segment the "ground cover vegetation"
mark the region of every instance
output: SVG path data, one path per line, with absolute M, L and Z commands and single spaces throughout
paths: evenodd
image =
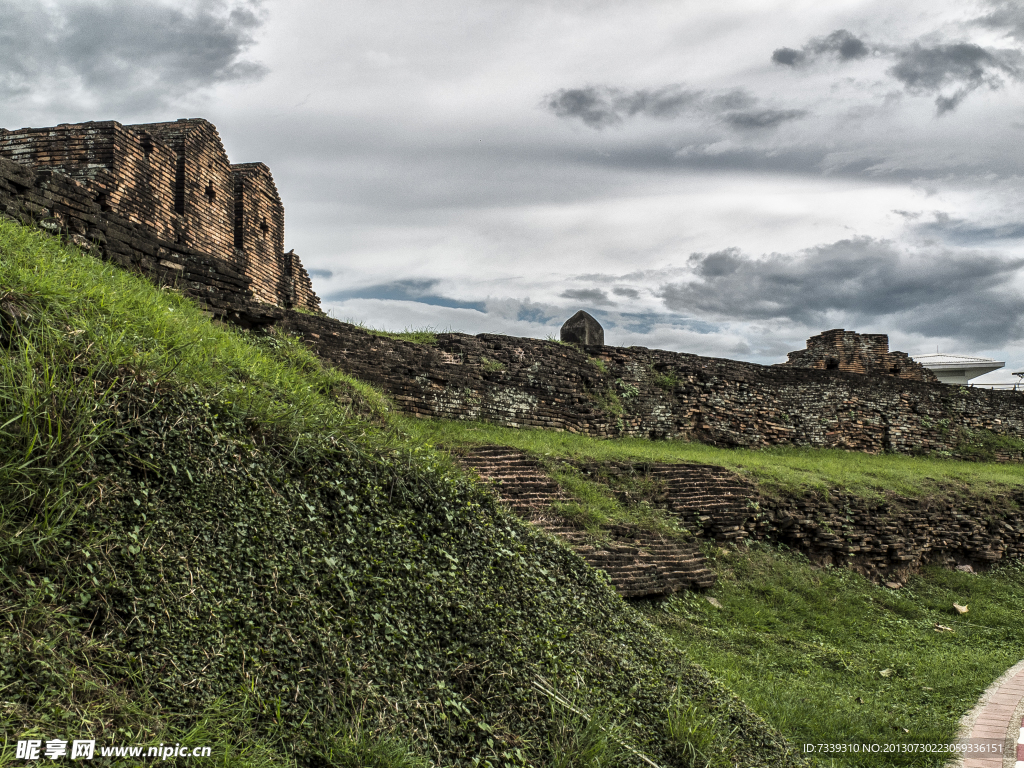
M 13 762 L 15 738 L 96 738 L 100 745 L 174 743 L 214 746 L 212 764 L 239 766 L 459 766 L 800 765 L 801 759 L 772 728 L 682 652 L 570 550 L 502 511 L 487 490 L 454 469 L 446 454 L 405 438 L 393 425 L 386 400 L 363 384 L 323 366 L 296 341 L 281 336 L 255 337 L 213 325 L 191 302 L 8 222 L 0 222 L 0 726 L 8 739 L 0 748 L 0 765 Z
M 448 333 L 455 332 L 450 329 L 443 331 L 439 331 L 434 327 L 416 328 L 407 328 L 402 331 L 391 331 L 380 329 L 350 319 L 345 321 L 356 326 L 364 331 L 373 335 L 417 344 L 432 345 L 437 344 L 437 333 Z
M 722 548 L 706 541 L 702 546 L 719 579 L 707 594 L 688 592 L 642 604 L 645 615 L 665 630 L 671 642 L 722 680 L 795 744 L 945 744 L 956 736 L 959 718 L 974 706 L 983 690 L 1021 657 L 1024 646 L 1024 564 L 1012 560 L 983 575 L 929 568 L 898 590 L 877 585 L 849 570 L 814 566 L 802 555 L 778 545 L 756 543 Z M 693 534 L 644 500 L 656 492 L 642 477 L 600 472 L 604 464 L 687 460 L 726 466 L 766 485 L 778 494 L 800 494 L 840 488 L 873 497 L 893 487 L 924 493 L 950 489 L 985 497 L 1022 483 L 1021 467 L 905 457 L 788 450 L 770 452 L 782 467 L 764 461 L 764 452 L 716 449 L 701 445 L 592 438 L 548 432 L 511 430 L 489 425 L 407 419 L 407 429 L 422 440 L 447 445 L 454 453 L 477 444 L 504 444 L 532 453 L 574 501 L 559 505 L 559 513 L 597 534 L 608 526 L 625 523 L 684 539 Z M 810 755 L 810 763 L 823 766 L 942 766 L 948 754 L 883 754 L 837 758 Z M 968 613 L 960 616 L 952 604 L 968 605 Z

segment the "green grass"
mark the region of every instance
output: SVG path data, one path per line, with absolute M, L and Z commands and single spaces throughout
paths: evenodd
M 481 367 L 484 371 L 491 372 L 499 372 L 505 370 L 505 365 L 499 361 L 489 358 L 485 356 L 481 356 Z
M 871 455 L 857 452 L 796 448 L 777 448 L 758 450 L 716 448 L 700 443 L 635 439 L 604 440 L 562 432 L 505 428 L 488 424 L 396 416 L 397 423 L 412 436 L 427 443 L 452 447 L 491 444 L 510 446 L 544 457 L 597 461 L 648 462 L 694 462 L 722 466 L 758 482 L 765 491 L 796 495 L 823 493 L 836 489 L 867 497 L 877 497 L 889 492 L 914 496 L 958 490 L 981 495 L 989 495 L 1020 487 L 1024 482 L 1024 465 L 972 462 L 898 455 Z
M 259 337 L 212 325 L 191 302 L 24 228 L 0 220 L 0 721 L 6 734 L 93 737 L 105 745 L 201 740 L 219 751 L 210 764 L 319 766 L 374 765 L 408 768 L 421 763 L 498 768 L 554 765 L 568 755 L 593 764 L 641 765 L 632 751 L 619 761 L 610 730 L 666 766 L 683 765 L 680 745 L 662 726 L 678 696 L 696 697 L 742 730 L 731 748 L 745 765 L 797 765 L 799 761 L 776 733 L 672 647 L 595 572 L 566 548 L 498 509 L 493 497 L 452 469 L 446 456 L 405 440 L 389 426 L 388 402 L 368 386 L 327 368 L 288 336 Z M 541 675 L 579 711 L 577 723 L 532 682 Z M 13 762 L 13 740 L 0 747 L 0 766 Z
M 721 602 L 718 609 L 697 593 L 682 594 L 647 609 L 648 614 L 687 655 L 702 664 L 795 743 L 947 743 L 955 736 L 958 718 L 974 706 L 984 689 L 1024 655 L 1024 563 L 1010 563 L 984 576 L 930 568 L 898 591 L 876 586 L 848 570 L 814 568 L 803 557 L 763 547 L 716 550 L 713 555 L 719 581 L 708 594 Z M 825 766 L 941 766 L 944 759 L 916 756 L 908 758 L 816 759 L 815 764 Z M 952 608 L 954 602 L 970 607 L 962 617 Z M 938 624 L 953 631 L 935 631 Z
M 346 320 L 350 324 L 354 325 L 372 335 L 419 344 L 430 345 L 437 344 L 437 333 L 454 333 L 458 332 L 450 328 L 440 332 L 436 328 L 428 327 L 420 329 L 408 328 L 402 331 L 391 331 L 375 328 L 358 321 Z

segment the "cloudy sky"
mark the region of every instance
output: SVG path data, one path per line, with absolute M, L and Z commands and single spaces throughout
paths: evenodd
M 600 318 L 610 344 L 647 346 L 768 363 L 781 361 L 810 335 L 831 328 L 890 334 L 891 347 L 914 354 L 941 351 L 997 357 L 1009 368 L 988 378 L 1007 381 L 1024 363 L 1024 6 L 1016 0 L 718 0 L 479 0 L 475 2 L 375 0 L 177 0 L 0 0 L 0 126 L 14 128 L 93 119 L 138 122 L 202 115 L 217 124 L 233 162 L 264 161 L 272 168 L 287 209 L 286 246 L 300 253 L 326 308 L 336 317 L 391 329 L 428 328 L 547 337 L 580 307 Z

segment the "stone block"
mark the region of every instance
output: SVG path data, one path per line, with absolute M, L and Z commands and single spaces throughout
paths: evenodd
M 560 340 L 565 343 L 584 345 L 604 345 L 604 330 L 598 321 L 585 311 L 580 310 L 563 324 L 560 330 Z

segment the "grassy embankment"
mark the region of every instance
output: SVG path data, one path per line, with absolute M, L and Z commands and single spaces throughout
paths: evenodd
M 12 763 L 16 739 L 96 739 L 99 746 L 171 743 L 214 747 L 213 765 L 252 766 L 642 766 L 641 752 L 660 765 L 796 765 L 780 736 L 678 650 L 570 551 L 502 512 L 481 488 L 454 470 L 443 454 L 412 444 L 388 424 L 387 403 L 371 389 L 322 365 L 295 341 L 281 337 L 257 338 L 214 326 L 187 300 L 76 252 L 37 232 L 0 221 L 0 731 L 0 764 Z
M 945 743 L 955 735 L 957 722 L 989 684 L 1024 655 L 1024 567 L 1010 562 L 990 573 L 976 575 L 929 568 L 898 592 L 875 585 L 846 569 L 816 569 L 801 556 L 763 545 L 733 549 L 705 548 L 720 579 L 709 594 L 722 608 L 691 592 L 645 606 L 644 612 L 675 644 L 717 676 L 795 743 Z M 580 473 L 576 464 L 596 462 L 699 462 L 727 467 L 756 481 L 776 495 L 799 495 L 837 489 L 873 498 L 894 490 L 907 496 L 951 492 L 988 498 L 1024 485 L 1024 467 L 1013 465 L 798 449 L 762 451 L 725 450 L 699 444 L 634 440 L 599 440 L 562 433 L 506 429 L 491 425 L 403 418 L 404 428 L 422 441 L 458 449 L 480 444 L 502 444 L 531 452 L 579 503 L 564 506 L 564 513 L 594 527 L 624 521 L 671 533 L 674 520 L 644 504 L 624 504 L 608 485 Z M 812 758 L 819 765 L 942 765 L 946 757 L 911 755 L 840 759 Z M 970 606 L 968 615 L 959 616 L 952 603 Z

